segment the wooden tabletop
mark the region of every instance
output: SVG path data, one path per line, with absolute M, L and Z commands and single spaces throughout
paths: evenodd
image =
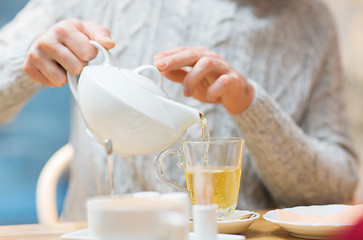
M 87 228 L 87 222 L 70 222 L 68 223 L 59 223 L 50 225 L 34 224 L 22 225 L 18 225 L 0 226 L 0 239 L 15 240 L 60 240 L 60 236 L 66 233 L 72 232 L 83 229 Z M 263 219 L 262 216 L 266 211 L 255 211 L 260 213 L 261 217 L 254 223 L 249 227 L 249 229 L 242 233 L 247 239 L 264 240 L 287 240 L 292 239 L 296 240 L 297 238 L 288 235 L 286 231 L 278 227 L 278 226 Z

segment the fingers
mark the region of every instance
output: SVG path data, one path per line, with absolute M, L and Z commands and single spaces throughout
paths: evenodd
M 233 76 L 225 74 L 223 75 L 222 75 L 208 88 L 206 96 L 209 101 L 215 101 L 222 96 L 233 87 L 235 80 L 234 82 Z
M 72 74 L 77 75 L 75 74 L 80 74 L 82 70 L 88 63 L 88 61 L 83 61 L 81 60 L 76 56 L 65 46 L 61 44 L 59 44 L 59 46 L 52 48 L 49 53 L 51 58 L 53 59 L 65 69 Z
M 183 82 L 185 77 L 188 73 L 189 71 L 185 69 L 176 69 L 178 70 L 174 70 L 162 72 L 163 75 L 167 78 L 174 82 L 182 83 Z
M 42 56 L 32 53 L 27 59 L 24 63 L 23 68 L 24 72 L 33 80 L 42 84 L 52 87 L 58 87 L 63 86 L 67 82 L 65 70 L 56 63 L 47 59 Z
M 51 61 L 55 61 L 68 71 L 73 74 L 80 74 L 84 66 L 89 62 L 80 60 L 75 54 L 71 52 L 71 50 L 64 45 L 58 42 L 51 38 L 44 40 L 40 41 L 32 47 L 29 51 L 28 55 L 35 55 L 39 57 L 47 58 Z M 37 61 L 37 59 L 33 59 L 32 61 Z
M 59 22 L 55 27 L 58 35 L 68 41 L 73 39 L 75 32 L 80 32 L 78 33 L 82 34 L 78 36 L 79 39 L 88 40 L 86 41 L 92 40 L 96 41 L 100 44 L 107 49 L 111 49 L 115 46 L 115 42 L 111 38 L 109 30 L 101 25 L 95 22 L 87 21 L 82 21 L 78 19 L 69 19 Z M 71 35 L 71 38 L 67 37 Z M 81 35 L 84 35 L 82 38 Z
M 202 57 L 195 65 L 190 72 L 186 76 L 184 80 L 184 87 L 183 91 L 185 96 L 192 96 L 195 89 L 198 84 L 203 80 L 203 81 L 207 81 L 208 86 L 209 85 L 213 84 L 214 80 L 220 76 L 221 74 L 225 73 L 224 69 L 220 67 L 223 65 L 219 59 L 214 59 L 210 57 Z
M 24 71 L 33 81 L 38 82 L 44 85 L 46 85 L 50 87 L 57 87 L 57 86 L 48 80 L 36 67 L 31 65 L 32 64 L 28 64 L 23 66 Z
M 238 114 L 245 110 L 252 102 L 254 94 L 253 88 L 242 75 L 237 72 L 232 66 L 217 54 L 201 47 L 180 47 L 160 52 L 154 56 L 154 65 L 167 77 L 173 81 L 182 83 L 185 96 L 190 96 L 203 102 L 214 103 L 221 103 L 228 112 L 232 114 Z M 184 67 L 189 67 L 187 71 Z
M 91 44 L 89 40 L 94 40 L 98 42 L 102 45 L 107 49 L 113 48 L 116 44 L 111 40 L 109 30 L 98 24 L 93 22 L 84 22 L 77 19 L 70 19 L 72 20 L 63 21 L 53 27 L 55 38 L 58 38 L 58 41 L 63 44 L 68 48 L 82 61 L 87 62 L 95 58 L 98 52 L 96 48 Z
M 214 64 L 216 60 L 218 63 L 222 60 L 219 55 L 203 47 L 180 47 L 168 50 L 159 53 L 154 56 L 154 64 L 165 76 L 173 81 L 183 83 L 185 96 L 191 96 L 201 80 L 210 79 L 210 83 L 211 85 L 214 81 L 221 73 L 216 73 L 221 70 L 219 64 Z M 191 67 L 191 70 L 187 71 L 186 72 L 185 67 Z M 213 75 L 211 77 L 207 74 Z
M 107 49 L 112 49 L 115 45 L 115 43 L 111 38 L 109 30 L 101 25 L 95 22 L 83 22 L 83 32 L 92 40 L 94 40 L 101 44 L 101 45 Z
M 52 84 L 58 86 L 62 86 L 66 84 L 67 83 L 66 72 L 63 68 L 62 68 L 56 63 L 52 61 L 49 61 L 46 66 L 44 66 L 40 69 L 39 70 L 50 82 Z
M 159 53 L 154 56 L 154 64 L 159 70 L 164 71 L 168 71 L 173 70 L 187 66 L 193 67 L 198 60 L 202 57 L 207 56 L 211 57 L 220 58 L 218 54 L 214 53 L 203 47 L 178 47 L 178 48 L 167 50 Z
M 57 42 L 60 43 L 69 49 L 76 57 L 82 61 L 87 62 L 91 60 L 96 57 L 97 53 L 97 49 L 90 43 L 88 36 L 82 32 L 78 29 L 83 27 L 78 26 L 67 23 L 61 23 L 53 27 L 54 35 L 55 36 L 51 35 L 52 39 L 57 38 Z
M 176 82 L 182 82 L 184 87 L 183 91 L 185 96 L 201 95 L 199 92 L 203 92 L 202 89 L 208 89 L 210 85 L 212 85 L 217 78 L 231 70 L 231 69 L 226 66 L 229 66 L 219 55 L 203 47 L 180 47 L 168 50 L 159 53 L 154 56 L 154 65 L 168 78 Z M 186 75 L 184 69 L 187 66 L 191 67 Z M 194 94 L 195 89 L 198 89 L 198 94 Z
M 176 48 L 170 49 L 157 53 L 154 57 L 154 61 L 158 59 L 172 55 L 180 52 L 188 50 L 193 50 L 206 51 L 209 49 L 202 47 L 185 47 L 181 46 Z
M 108 29 L 94 22 L 87 22 L 76 19 L 69 19 L 60 22 L 38 36 L 29 49 L 23 65 L 23 69 L 26 74 L 35 81 L 52 87 L 57 86 L 63 86 L 66 82 L 66 71 L 75 74 L 80 74 L 84 66 L 97 55 L 97 49 L 90 43 L 90 39 L 98 42 L 108 49 L 112 48 L 116 45 L 112 40 Z
M 201 57 L 198 52 L 190 50 L 184 50 L 186 51 L 177 52 L 174 54 L 157 59 L 154 63 L 154 64 L 159 70 L 163 71 L 167 71 L 174 70 L 187 66 L 194 66 L 195 64 L 199 59 Z

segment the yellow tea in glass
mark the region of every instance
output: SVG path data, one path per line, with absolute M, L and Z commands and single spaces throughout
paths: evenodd
M 213 203 L 217 204 L 218 212 L 219 217 L 227 216 L 235 209 L 237 204 L 240 184 L 241 172 L 241 168 L 233 166 L 223 166 L 219 167 L 204 167 L 200 170 L 198 170 L 205 178 L 210 179 L 210 184 L 212 184 L 213 194 Z M 186 183 L 187 187 L 191 194 L 190 202 L 193 206 L 195 204 L 194 191 L 194 186 L 198 183 L 194 183 L 195 178 L 194 175 L 195 172 L 192 166 L 192 168 L 185 169 Z
M 243 153 L 244 147 L 244 139 L 239 137 L 227 137 L 223 138 L 211 137 L 207 140 L 201 138 L 180 140 L 180 149 L 167 149 L 160 153 L 156 161 L 157 172 L 162 181 L 179 191 L 183 189 L 189 193 L 190 197 L 190 201 L 191 205 L 203 203 L 212 203 L 217 204 L 217 215 L 218 219 L 222 219 L 227 216 L 236 209 L 238 198 L 241 178 Z M 178 156 L 179 160 L 178 165 L 184 167 L 187 188 L 177 184 L 164 175 L 162 167 L 162 161 L 168 154 L 174 154 Z M 203 201 L 203 198 L 208 198 L 207 201 Z M 210 189 L 207 191 L 204 189 Z

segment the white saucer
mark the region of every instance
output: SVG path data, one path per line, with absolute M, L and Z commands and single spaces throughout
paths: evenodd
M 78 231 L 65 234 L 60 237 L 63 240 L 63 239 L 66 240 L 98 240 L 97 238 L 89 236 L 88 231 L 88 229 L 83 229 Z
M 63 240 L 99 240 L 99 239 L 89 236 L 88 231 L 88 229 L 84 229 L 78 231 L 65 234 L 60 237 Z M 217 240 L 244 240 L 246 236 L 240 235 L 220 234 L 219 234 L 217 236 Z M 189 233 L 189 240 L 193 240 L 194 238 L 194 233 Z
M 280 220 L 275 209 L 264 214 L 263 218 L 266 220 L 274 223 L 283 229 L 287 231 L 290 235 L 301 238 L 312 239 L 325 239 L 330 237 L 336 232 L 340 231 L 350 224 L 336 224 L 300 223 L 284 221 Z M 349 207 L 349 205 L 337 204 L 330 205 L 321 205 L 305 206 L 301 206 L 289 208 L 284 208 L 298 214 L 313 214 L 320 215 L 329 214 L 341 211 Z
M 224 220 L 217 221 L 218 231 L 219 233 L 230 234 L 238 234 L 243 232 L 248 229 L 250 225 L 256 221 L 260 216 L 258 213 L 253 212 L 245 210 L 235 210 L 233 213 Z M 193 222 L 189 220 L 189 231 L 192 232 L 193 230 Z M 244 216 L 249 214 L 253 214 L 250 218 L 246 219 L 242 219 L 240 218 Z

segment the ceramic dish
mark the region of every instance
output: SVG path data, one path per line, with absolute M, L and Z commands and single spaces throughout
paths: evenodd
M 218 231 L 219 233 L 230 234 L 238 234 L 243 232 L 248 229 L 250 225 L 256 221 L 260 216 L 258 213 L 253 212 L 245 210 L 235 210 L 235 212 L 233 213 L 224 220 L 217 221 Z M 193 223 L 191 220 L 189 223 L 189 229 L 192 233 L 193 229 Z M 253 214 L 250 218 L 246 219 L 240 219 L 249 214 Z
M 277 210 L 272 210 L 263 215 L 263 218 L 268 221 L 272 222 L 276 224 L 283 229 L 287 231 L 290 235 L 301 238 L 314 239 L 326 239 L 339 231 L 352 224 L 336 224 L 306 223 L 302 223 L 283 221 L 280 220 L 276 211 Z M 289 210 L 297 214 L 313 214 L 318 215 L 333 214 L 342 211 L 351 206 L 347 205 L 335 204 L 333 205 L 321 205 L 305 206 L 301 206 L 290 208 L 286 208 L 283 210 Z

